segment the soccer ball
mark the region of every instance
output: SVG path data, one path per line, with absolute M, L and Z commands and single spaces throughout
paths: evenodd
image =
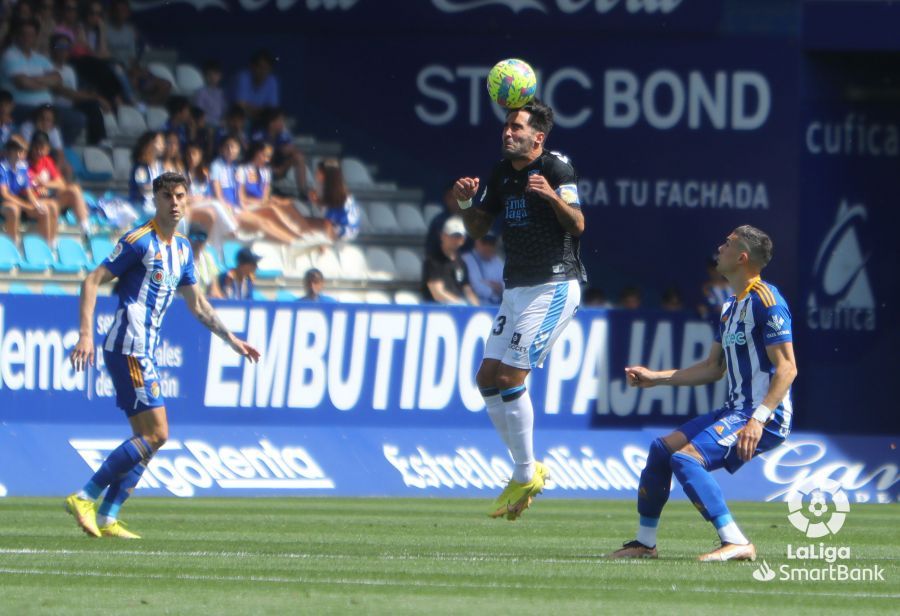
M 510 109 L 518 109 L 530 102 L 534 98 L 536 87 L 536 76 L 531 66 L 520 59 L 508 59 L 498 62 L 491 70 L 487 78 L 487 88 L 491 99 L 503 107 Z

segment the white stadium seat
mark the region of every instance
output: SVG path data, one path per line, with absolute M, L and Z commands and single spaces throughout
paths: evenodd
M 344 279 L 365 280 L 368 278 L 368 270 L 366 256 L 362 250 L 357 246 L 350 244 L 345 244 L 336 249 Z
M 178 93 L 176 79 L 169 66 L 160 62 L 149 62 L 147 65 L 147 69 L 150 73 L 159 78 L 167 81 L 173 86 L 173 93 Z
M 422 303 L 422 298 L 420 294 L 406 290 L 397 290 L 394 296 L 394 301 L 396 304 L 411 305 L 416 305 Z
M 156 131 L 161 130 L 168 119 L 168 113 L 165 108 L 156 106 L 151 106 L 147 108 L 145 118 L 148 129 Z
M 426 225 L 430 225 L 433 219 L 444 211 L 444 207 L 442 205 L 435 203 L 429 203 L 424 206 L 423 211 L 423 218 L 426 224 Z
M 320 253 L 314 252 L 311 256 L 311 262 L 312 266 L 320 270 L 323 274 L 326 280 L 343 279 L 343 272 L 337 255 L 333 249 L 327 248 Z
M 203 76 L 199 69 L 190 64 L 177 64 L 175 72 L 176 85 L 181 94 L 190 97 L 198 90 L 205 85 Z
M 282 245 L 273 242 L 263 241 L 255 241 L 252 246 L 252 251 L 263 258 L 259 262 L 259 270 L 284 271 L 284 249 Z
M 369 290 L 365 292 L 365 302 L 371 304 L 392 304 L 392 299 L 389 293 L 379 290 Z
M 130 175 L 132 163 L 130 150 L 126 148 L 114 148 L 113 153 L 114 179 L 118 181 L 128 181 Z
M 120 105 L 118 109 L 117 121 L 120 134 L 129 137 L 137 137 L 147 131 L 147 125 L 144 117 L 138 109 L 129 105 Z
M 345 180 L 349 186 L 370 186 L 374 184 L 372 177 L 365 165 L 360 160 L 353 158 L 345 158 L 342 162 L 342 168 Z
M 397 279 L 404 281 L 418 281 L 422 279 L 422 257 L 416 252 L 408 248 L 396 248 L 394 255 L 394 260 L 397 271 Z
M 372 230 L 377 233 L 394 234 L 398 232 L 399 228 L 399 224 L 392 208 L 387 203 L 377 202 L 369 204 L 367 210 L 369 225 Z
M 115 174 L 115 170 L 112 161 L 106 151 L 100 148 L 91 146 L 86 146 L 83 151 L 83 156 L 85 168 L 89 173 L 100 174 L 107 174 L 112 178 Z
M 393 259 L 389 252 L 383 248 L 374 246 L 367 248 L 366 253 L 367 267 L 369 279 L 374 280 L 392 280 L 396 278 L 396 270 Z
M 410 234 L 423 235 L 427 232 L 427 226 L 422 215 L 421 211 L 417 205 L 409 203 L 401 203 L 396 206 L 396 218 L 400 229 L 405 232 Z
M 286 274 L 293 278 L 302 278 L 308 270 L 312 267 L 309 253 L 305 251 L 295 251 L 288 247 L 288 256 Z
M 115 114 L 104 112 L 102 114 L 107 137 L 110 138 L 114 138 L 120 135 L 120 131 Z

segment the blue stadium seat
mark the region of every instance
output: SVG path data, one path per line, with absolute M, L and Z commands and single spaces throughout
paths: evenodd
M 258 301 L 269 301 L 269 298 L 263 293 L 257 289 L 254 289 L 252 293 L 252 299 Z
M 100 235 L 90 237 L 90 242 L 92 258 L 89 264 L 90 268 L 93 269 L 100 265 L 105 258 L 111 254 L 114 248 L 114 244 L 109 237 Z
M 0 235 L 0 271 L 9 272 L 20 265 L 21 260 L 21 256 L 17 248 L 11 239 L 5 235 Z
M 59 260 L 52 266 L 55 271 L 63 273 L 79 273 L 88 267 L 90 262 L 86 253 L 83 247 L 79 241 L 70 237 L 61 237 L 58 242 L 58 250 Z
M 20 265 L 21 272 L 43 272 L 53 267 L 55 260 L 54 256 L 50 248 L 42 237 L 30 234 L 23 237 L 24 258 Z
M 41 291 L 43 295 L 69 295 L 62 286 L 55 283 L 45 283 L 42 287 L 42 291 Z
M 237 252 L 244 247 L 244 244 L 238 241 L 230 240 L 223 243 L 222 252 L 224 261 L 225 269 L 234 269 L 237 265 Z
M 285 289 L 278 289 L 276 293 L 276 300 L 281 301 L 286 301 L 291 302 L 297 300 L 297 296 L 293 293 Z
M 24 295 L 29 295 L 33 294 L 32 290 L 24 283 L 18 281 L 10 282 L 7 293 L 11 294 Z

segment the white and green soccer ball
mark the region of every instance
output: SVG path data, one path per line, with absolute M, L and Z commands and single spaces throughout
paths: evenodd
M 503 107 L 510 109 L 517 109 L 526 105 L 534 98 L 537 84 L 536 74 L 530 65 L 522 60 L 513 58 L 500 61 L 490 71 L 487 78 L 487 88 L 491 99 Z

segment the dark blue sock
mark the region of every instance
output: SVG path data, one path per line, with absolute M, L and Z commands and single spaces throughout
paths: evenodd
M 641 517 L 641 524 L 645 526 L 657 526 L 652 520 L 658 520 L 669 497 L 672 477 L 672 468 L 670 464 L 671 453 L 665 444 L 661 439 L 656 439 L 651 443 L 645 467 L 641 474 L 638 495 L 638 512 Z
M 123 478 L 112 483 L 109 487 L 103 501 L 98 509 L 98 514 L 112 518 L 117 518 L 119 511 L 124 503 L 133 492 L 147 466 L 144 462 L 140 462 L 131 469 Z
M 143 437 L 135 436 L 121 444 L 110 454 L 83 489 L 93 499 L 97 499 L 105 488 L 126 475 L 136 465 L 142 461 L 149 460 L 154 451 Z
M 707 521 L 717 520 L 717 523 L 730 519 L 730 513 L 723 496 L 721 489 L 711 475 L 699 461 L 691 456 L 680 453 L 674 453 L 671 458 L 671 466 L 674 473 L 689 498 Z

